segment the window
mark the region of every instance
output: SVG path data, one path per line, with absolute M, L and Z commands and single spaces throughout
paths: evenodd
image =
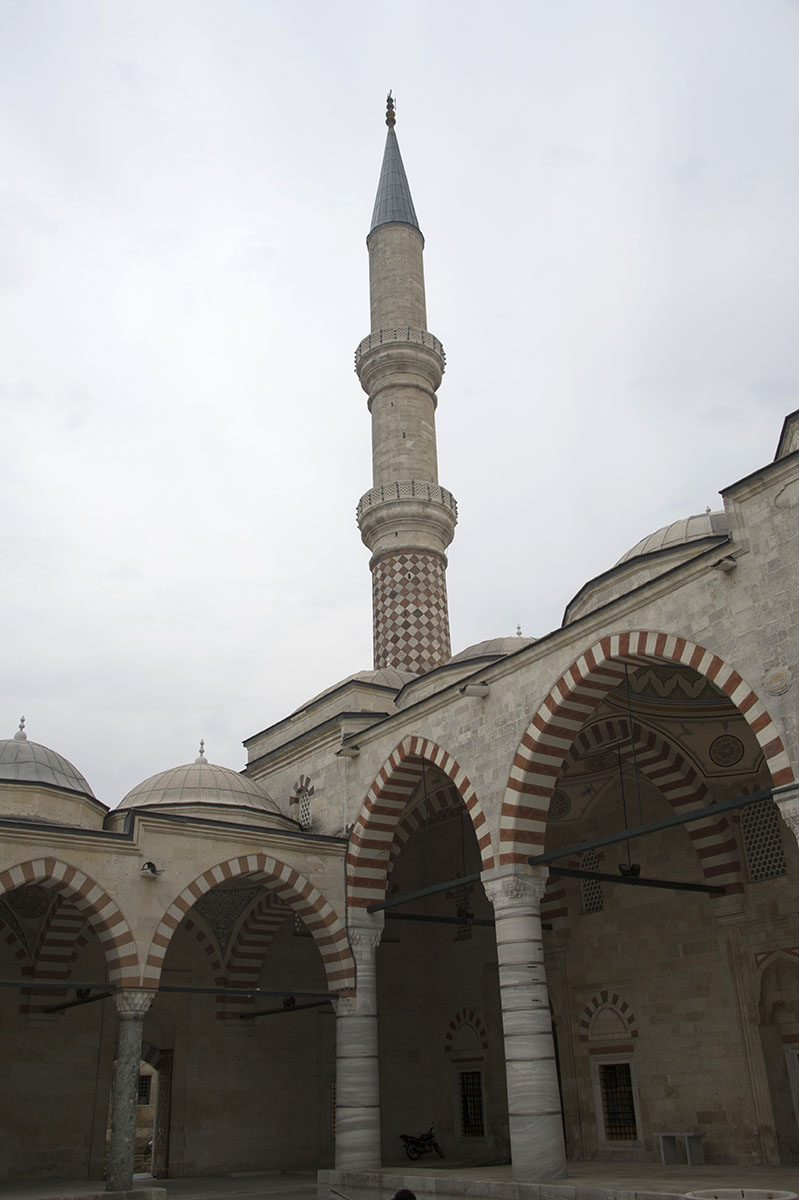
M 740 822 L 750 881 L 755 882 L 787 874 L 787 866 L 784 855 L 781 831 L 781 820 L 778 807 L 770 798 L 766 798 L 745 806 L 742 810 Z
M 137 1102 L 139 1106 L 148 1106 L 151 1102 L 151 1093 L 152 1075 L 148 1074 L 139 1074 L 138 1081 L 138 1100 Z
M 633 1055 L 624 1053 L 591 1055 L 591 1071 L 595 1105 L 598 1139 L 601 1147 L 606 1150 L 628 1150 L 632 1147 L 642 1147 L 640 1131 L 641 1127 Z
M 604 1063 L 599 1065 L 600 1085 L 605 1136 L 609 1140 L 628 1141 L 637 1139 L 637 1128 L 630 1062 Z
M 485 1137 L 483 1109 L 482 1075 L 480 1071 L 460 1072 L 460 1088 L 461 1132 L 464 1137 Z
M 582 910 L 584 914 L 600 911 L 603 909 L 603 895 L 600 881 L 593 879 L 583 879 L 582 884 Z M 589 871 L 599 871 L 600 865 L 597 854 L 593 851 L 588 851 L 583 856 L 581 862 L 581 869 Z

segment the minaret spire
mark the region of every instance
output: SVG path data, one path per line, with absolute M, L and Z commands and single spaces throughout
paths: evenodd
M 452 494 L 439 486 L 435 425 L 436 394 L 446 364 L 442 345 L 427 329 L 423 260 L 424 246 L 394 128 L 396 122 L 394 101 L 390 92 L 387 98 L 387 139 L 369 235 L 371 333 L 356 350 L 356 369 L 372 416 L 373 486 L 360 500 L 357 513 L 362 539 L 372 553 L 374 668 L 390 666 L 420 674 L 444 663 L 451 654 L 446 586 L 446 549 L 453 537 L 458 511 Z

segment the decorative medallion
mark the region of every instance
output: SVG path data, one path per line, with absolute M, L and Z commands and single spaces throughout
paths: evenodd
M 559 789 L 552 794 L 548 812 L 549 818 L 556 820 L 564 819 L 569 814 L 571 807 L 571 803 L 567 793 Z
M 586 773 L 591 773 L 610 769 L 616 767 L 618 763 L 618 755 L 616 750 L 605 750 L 584 757 L 581 761 L 581 765 Z
M 763 684 L 765 691 L 772 695 L 781 695 L 785 693 L 790 689 L 792 682 L 791 672 L 788 668 L 778 667 L 766 673 L 763 677 Z
M 715 738 L 709 747 L 709 753 L 712 760 L 717 766 L 728 767 L 735 765 L 742 759 L 744 752 L 744 746 L 740 739 L 730 734 L 722 734 Z
M 45 889 L 37 885 L 27 885 L 18 888 L 6 894 L 5 900 L 8 905 L 20 918 L 37 918 L 43 916 L 49 907 L 50 897 Z

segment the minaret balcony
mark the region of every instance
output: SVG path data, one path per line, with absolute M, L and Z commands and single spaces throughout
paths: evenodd
M 355 353 L 355 369 L 365 391 L 369 394 L 379 385 L 385 385 L 389 378 L 421 376 L 425 384 L 435 392 L 440 384 L 446 366 L 446 356 L 441 342 L 429 331 L 408 326 L 375 330 L 360 342 Z
M 425 481 L 405 480 L 382 485 L 371 489 L 362 496 L 357 506 L 356 517 L 363 541 L 374 553 L 412 545 L 442 552 L 451 542 L 457 520 L 457 502 L 449 491 L 435 484 Z

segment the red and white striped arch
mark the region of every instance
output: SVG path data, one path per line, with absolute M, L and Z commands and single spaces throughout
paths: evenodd
M 163 915 L 152 941 L 145 966 L 143 986 L 157 988 L 164 959 L 172 937 L 199 897 L 226 880 L 248 877 L 264 885 L 302 919 L 315 941 L 323 962 L 330 990 L 339 992 L 353 990 L 355 979 L 354 962 L 343 923 L 330 904 L 314 885 L 291 866 L 264 854 L 252 854 L 237 857 L 218 864 L 201 874 L 178 895 Z
M 31 1016 L 41 1013 L 51 1005 L 66 998 L 68 982 L 71 976 L 74 963 L 80 950 L 88 941 L 87 916 L 77 906 L 70 897 L 64 896 L 50 911 L 37 948 L 32 973 L 32 985 L 24 991 L 20 999 L 20 1011 Z M 52 983 L 64 981 L 64 988 L 36 988 L 36 981 Z
M 552 688 L 534 716 L 518 747 L 508 780 L 502 810 L 499 863 L 526 863 L 532 847 L 543 847 L 549 802 L 564 761 L 574 740 L 601 700 L 623 681 L 625 664 L 639 665 L 667 661 L 687 666 L 711 680 L 735 705 L 748 722 L 759 743 L 776 786 L 794 782 L 794 772 L 773 721 L 754 691 L 731 666 L 707 649 L 680 636 L 654 631 L 635 631 L 604 636 L 577 658 Z
M 75 867 L 51 857 L 44 857 L 19 864 L 0 872 L 0 894 L 18 887 L 34 884 L 66 895 L 88 921 L 98 938 L 106 960 L 109 982 L 118 987 L 140 987 L 139 959 L 136 945 L 131 929 L 116 904 L 96 882 Z
M 402 850 L 412 835 L 432 818 L 442 811 L 453 811 L 459 809 L 461 803 L 460 796 L 451 785 L 433 790 L 427 797 L 423 797 L 409 810 L 404 813 L 395 830 L 389 861 L 389 874 L 393 868 Z
M 239 928 L 228 952 L 225 979 L 225 987 L 246 989 L 257 987 L 263 966 L 264 957 L 277 932 L 292 911 L 287 905 L 273 903 L 271 896 L 262 896 L 249 911 Z M 219 996 L 217 1018 L 221 1020 L 236 1020 L 251 1015 L 254 1008 L 254 997 L 228 996 Z
M 636 763 L 641 773 L 663 796 L 678 815 L 713 804 L 712 793 L 696 770 L 680 751 L 657 732 L 633 720 L 633 733 Z M 744 887 L 738 845 L 729 820 L 724 813 L 717 817 L 705 817 L 685 827 L 695 850 L 707 884 L 723 886 L 728 894 L 742 892 Z M 627 743 L 621 747 L 623 759 L 631 760 L 633 743 L 629 739 L 627 717 L 616 717 L 597 721 L 583 729 L 575 740 L 573 751 L 589 752 L 598 750 L 609 743 Z
M 421 779 L 426 763 L 433 765 L 448 777 L 469 812 L 480 849 L 482 870 L 490 869 L 495 864 L 488 824 L 476 794 L 468 778 L 454 758 L 437 744 L 424 738 L 409 735 L 391 754 L 381 768 L 363 803 L 360 814 L 351 832 L 347 860 L 347 888 L 349 906 L 362 909 L 384 899 L 392 845 L 399 822 Z

